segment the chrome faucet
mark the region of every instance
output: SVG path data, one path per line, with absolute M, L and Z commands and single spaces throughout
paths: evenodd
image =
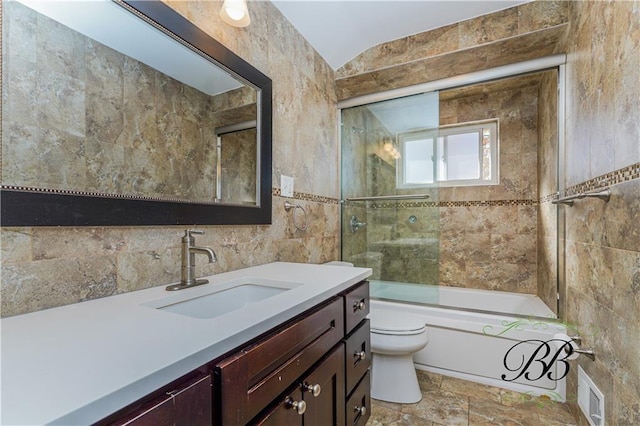
M 181 274 L 181 283 L 170 285 L 166 287 L 166 291 L 174 291 L 208 283 L 208 279 L 195 279 L 195 254 L 203 254 L 208 255 L 209 263 L 213 263 L 217 261 L 215 252 L 210 247 L 199 247 L 195 246 L 195 239 L 192 234 L 197 234 L 202 235 L 205 231 L 193 230 L 185 230 L 185 234 L 182 238 L 182 251 Z
M 367 225 L 366 224 L 366 223 L 359 221 L 359 219 L 354 215 L 352 215 L 350 219 L 350 225 L 351 233 L 355 234 L 359 229 Z

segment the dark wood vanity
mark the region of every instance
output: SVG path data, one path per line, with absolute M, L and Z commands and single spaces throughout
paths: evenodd
M 363 281 L 251 341 L 228 354 L 207 364 L 98 423 L 98 425 L 183 425 L 188 426 L 211 425 L 343 425 L 347 426 L 364 425 L 370 416 L 370 337 L 369 320 L 365 318 L 369 311 L 369 282 Z

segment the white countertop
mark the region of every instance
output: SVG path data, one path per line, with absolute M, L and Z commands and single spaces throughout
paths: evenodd
M 0 423 L 4 425 L 75 424 L 89 424 L 99 420 L 170 382 L 218 357 L 371 275 L 371 269 L 277 262 L 207 277 L 210 284 L 169 293 L 162 286 L 8 318 L 0 320 L 1 346 L 1 406 Z M 211 319 L 197 319 L 141 305 L 178 294 L 185 295 L 241 277 L 251 277 L 300 283 L 301 285 L 242 309 Z

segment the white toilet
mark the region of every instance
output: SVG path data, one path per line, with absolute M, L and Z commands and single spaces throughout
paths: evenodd
M 372 380 L 371 397 L 378 400 L 399 403 L 418 403 L 422 398 L 413 361 L 413 353 L 424 348 L 428 342 L 428 334 L 426 324 L 418 316 L 372 307 L 369 315 L 371 331 L 372 371 Z
M 371 397 L 378 400 L 399 403 L 418 403 L 422 398 L 413 361 L 413 354 L 426 346 L 428 342 L 428 334 L 425 322 L 418 316 L 376 307 L 371 303 L 369 316 L 371 333 L 372 370 Z M 354 267 L 353 263 L 338 261 L 325 262 L 325 265 Z

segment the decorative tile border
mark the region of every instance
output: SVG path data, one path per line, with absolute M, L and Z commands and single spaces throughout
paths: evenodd
M 439 207 L 437 202 L 421 201 L 401 201 L 396 203 L 393 202 L 377 203 L 374 202 L 366 205 L 366 207 L 375 209 L 399 207 L 404 208 L 409 208 L 432 207 Z M 362 202 L 350 202 L 348 203 L 344 203 L 352 206 L 356 206 L 358 205 L 363 206 Z
M 322 196 L 311 194 L 296 192 L 294 192 L 294 196 L 292 198 L 293 199 L 323 203 L 328 204 L 341 204 L 339 199 Z M 272 190 L 272 195 L 282 197 L 281 190 L 280 188 L 275 188 L 275 186 Z M 292 197 L 283 197 L 286 198 L 290 198 Z
M 218 203 L 207 200 L 192 200 L 173 197 L 152 197 L 141 195 L 117 194 L 98 192 L 74 190 L 61 189 L 41 188 L 11 185 L 0 185 L 0 189 L 10 191 L 19 191 L 35 193 L 39 193 L 80 196 L 106 198 L 117 199 L 126 199 L 146 201 L 151 201 L 174 202 L 194 204 L 204 204 L 217 205 Z
M 449 207 L 494 207 L 517 206 L 533 206 L 538 204 L 538 200 L 494 200 L 472 201 L 448 201 L 436 202 L 430 201 L 424 202 L 397 202 L 374 203 L 364 204 L 361 202 L 344 202 L 345 206 L 357 207 L 357 206 L 377 209 L 388 208 L 395 208 L 399 207 L 404 208 L 417 208 L 430 207 L 434 208 Z
M 629 166 L 611 172 L 581 183 L 566 188 L 565 195 L 573 195 L 581 193 L 599 190 L 614 185 L 637 179 L 640 179 L 640 163 L 636 163 Z
M 439 205 L 441 207 L 482 207 L 489 206 L 494 207 L 517 206 L 530 206 L 537 205 L 537 200 L 525 199 L 517 199 L 515 200 L 493 200 L 471 201 L 462 201 L 440 202 Z
M 546 195 L 546 196 L 541 197 L 538 201 L 539 204 L 549 203 L 554 201 L 558 199 L 559 197 L 559 193 L 557 192 L 555 193 Z

